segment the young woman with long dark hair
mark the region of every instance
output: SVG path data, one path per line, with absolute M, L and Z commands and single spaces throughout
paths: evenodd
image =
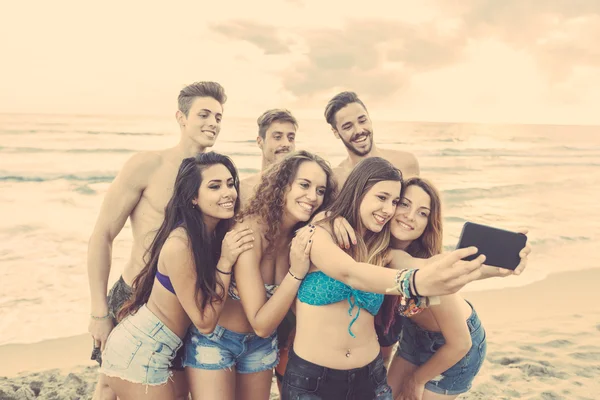
M 230 231 L 235 213 L 239 207 L 238 195 L 239 179 L 233 162 L 227 157 L 213 152 L 182 160 L 175 182 L 173 194 L 165 209 L 165 218 L 146 255 L 147 263 L 133 283 L 133 298 L 124 305 L 119 314 L 120 322 L 110 335 L 103 353 L 101 372 L 106 376 L 107 382 L 120 399 L 175 399 L 170 368 L 190 324 L 202 332 L 212 332 L 222 310 L 234 263 L 242 252 L 252 248 L 252 230 L 243 227 Z

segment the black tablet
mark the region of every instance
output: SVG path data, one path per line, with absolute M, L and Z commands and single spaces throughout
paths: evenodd
M 464 259 L 470 261 L 483 253 L 486 257 L 485 265 L 487 265 L 514 270 L 520 262 L 519 252 L 525 247 L 527 240 L 526 235 L 519 233 L 470 222 L 466 222 L 463 227 L 457 247 L 457 249 L 473 246 L 478 247 L 478 253 Z

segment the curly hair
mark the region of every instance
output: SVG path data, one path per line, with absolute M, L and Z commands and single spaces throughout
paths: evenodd
M 264 172 L 258 185 L 246 208 L 237 216 L 237 221 L 242 221 L 245 217 L 258 216 L 267 228 L 265 238 L 268 243 L 267 252 L 271 250 L 275 240 L 280 235 L 280 227 L 284 212 L 286 196 L 301 164 L 305 162 L 316 162 L 326 174 L 327 180 L 323 203 L 313 214 L 317 213 L 324 208 L 328 207 L 337 193 L 337 183 L 334 178 L 332 169 L 327 161 L 315 154 L 303 150 L 289 154 L 286 158 L 270 167 Z

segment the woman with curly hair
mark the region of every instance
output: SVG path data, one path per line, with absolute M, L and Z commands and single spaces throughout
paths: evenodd
M 308 270 L 308 256 L 312 243 L 311 238 L 315 227 L 306 224 L 315 213 L 330 203 L 337 190 L 332 171 L 328 163 L 318 156 L 305 151 L 301 151 L 291 154 L 265 171 L 257 188 L 247 207 L 238 217 L 238 226 L 248 226 L 254 233 L 254 247 L 237 259 L 227 302 L 214 331 L 208 335 L 192 327 L 186 339 L 185 365 L 193 399 L 269 399 L 273 368 L 278 364 L 278 343 L 276 331 L 292 305 L 302 278 Z

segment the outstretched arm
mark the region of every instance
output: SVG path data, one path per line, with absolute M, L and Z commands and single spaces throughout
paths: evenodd
M 316 227 L 311 254 L 311 260 L 316 267 L 323 271 L 326 275 L 343 282 L 356 289 L 377 293 L 388 294 L 387 289 L 395 286 L 395 279 L 398 271 L 388 268 L 381 267 L 366 263 L 357 262 L 335 244 L 330 234 L 323 227 Z M 460 262 L 461 259 L 477 252 L 476 247 L 457 250 L 442 257 L 427 268 L 421 269 L 415 277 L 415 283 L 421 296 L 432 296 L 449 294 L 457 291 L 480 274 L 479 269 L 485 258 L 481 256 L 471 262 Z

